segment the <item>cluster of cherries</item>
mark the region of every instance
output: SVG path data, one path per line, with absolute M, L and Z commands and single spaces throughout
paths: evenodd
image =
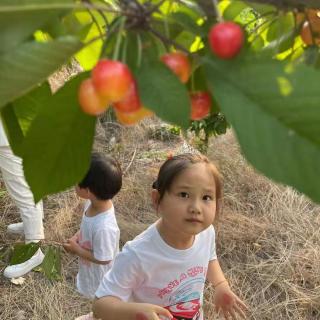
M 92 70 L 91 78 L 84 80 L 81 84 L 78 93 L 79 102 L 82 109 L 87 114 L 96 116 L 102 113 L 112 104 L 119 122 L 127 125 L 134 124 L 145 117 L 154 114 L 142 105 L 139 96 L 137 84 L 132 74 L 127 65 L 121 62 L 102 58 Z M 232 22 L 223 22 L 213 25 L 208 35 L 210 47 L 214 54 L 223 59 L 230 59 L 236 56 L 240 51 L 244 40 L 243 32 L 240 26 Z M 179 51 L 165 54 L 161 57 L 161 61 L 184 83 L 188 81 L 192 71 L 190 62 L 186 54 Z M 193 120 L 201 120 L 210 114 L 212 100 L 209 92 L 205 91 L 190 92 L 191 110 L 190 118 Z

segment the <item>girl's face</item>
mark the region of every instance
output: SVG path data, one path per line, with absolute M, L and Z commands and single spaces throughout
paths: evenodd
M 204 163 L 198 163 L 192 165 L 180 173 L 173 181 L 170 189 L 164 195 L 159 203 L 159 194 L 155 189 L 153 196 L 154 203 L 161 216 L 162 229 L 173 235 L 184 237 L 193 236 L 204 230 L 212 224 L 214 220 L 216 208 L 216 198 L 215 200 L 216 190 L 215 181 L 213 175 L 208 166 Z

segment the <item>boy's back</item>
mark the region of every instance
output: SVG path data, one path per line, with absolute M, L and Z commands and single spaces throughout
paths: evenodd
M 90 200 L 85 203 L 78 241 L 79 245 L 86 250 L 91 250 L 95 259 L 101 261 L 112 261 L 119 250 L 120 231 L 116 219 L 113 205 L 109 210 L 100 213 L 92 217 L 86 215 L 86 212 L 90 205 Z M 94 298 L 94 294 L 99 285 L 104 274 L 110 269 L 112 262 L 108 264 L 97 264 L 79 257 L 79 271 L 77 277 L 77 288 L 80 293 L 89 298 Z
M 79 256 L 79 271 L 77 277 L 77 287 L 79 292 L 89 298 L 94 298 L 94 294 L 103 276 L 110 268 L 114 258 L 119 250 L 119 244 L 120 234 L 115 215 L 112 199 L 120 190 L 122 185 L 122 173 L 121 168 L 117 161 L 111 157 L 98 153 L 93 153 L 91 159 L 90 167 L 86 175 L 83 179 L 76 187 L 76 192 L 79 197 L 88 201 L 85 204 L 80 230 L 64 244 L 64 248 L 71 253 Z

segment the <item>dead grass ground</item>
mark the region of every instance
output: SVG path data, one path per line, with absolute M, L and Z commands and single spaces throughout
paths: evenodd
M 301 195 L 291 189 L 279 185 L 256 173 L 240 154 L 238 146 L 231 132 L 226 135 L 213 140 L 209 149 L 209 157 L 217 163 L 224 177 L 224 190 L 225 194 L 224 211 L 217 224 L 217 243 L 221 264 L 234 290 L 244 299 L 251 309 L 248 319 L 262 320 L 279 319 L 305 320 L 320 319 L 320 208 Z M 169 152 L 176 152 L 181 149 L 181 139 L 169 134 L 164 135 L 153 134 L 158 131 L 149 128 L 159 128 L 160 124 L 158 120 L 147 120 L 138 126 L 131 128 L 123 128 L 107 120 L 98 126 L 95 148 L 102 152 L 111 153 L 121 161 L 125 174 L 123 188 L 114 201 L 121 230 L 121 244 L 132 238 L 157 218 L 152 209 L 149 195 L 152 182 L 156 175 L 158 168 Z M 62 252 L 62 281 L 51 283 L 40 274 L 33 272 L 26 276 L 26 282 L 21 286 L 16 286 L 0 275 L 0 319 L 6 320 L 71 319 L 90 310 L 90 302 L 78 295 L 74 289 L 74 279 L 77 269 L 77 259 Z M 45 198 L 45 225 L 47 241 L 63 241 L 77 230 L 81 216 L 81 202 L 71 190 Z M 0 246 L 8 239 L 5 230 L 7 224 L 18 221 L 18 216 L 15 208 L 5 192 L 2 192 L 0 201 L 2 210 L 0 217 Z M 212 303 L 212 288 L 208 288 L 205 297 L 206 319 L 217 319 Z M 4 266 L 4 262 L 0 263 L 0 271 Z

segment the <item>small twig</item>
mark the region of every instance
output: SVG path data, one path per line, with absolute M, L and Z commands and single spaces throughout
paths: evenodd
M 99 33 L 102 38 L 103 34 L 103 33 L 97 20 L 94 15 L 91 11 L 89 7 L 88 6 L 87 10 L 89 14 L 91 17 L 91 18 L 97 27 Z M 83 0 L 83 1 L 85 5 L 87 4 L 91 5 L 90 0 Z
M 149 25 L 148 30 L 161 40 L 164 44 L 169 44 L 189 55 L 190 54 L 189 50 L 188 50 L 184 47 L 172 40 L 166 37 L 157 31 L 152 28 Z
M 147 14 L 151 15 L 153 13 L 157 11 L 166 0 L 161 0 L 159 3 L 150 8 L 151 9 L 147 11 Z
M 145 11 L 144 10 L 143 4 L 142 6 L 138 0 L 132 0 L 137 6 L 141 11 Z
M 273 11 L 269 11 L 264 13 L 257 17 L 256 17 L 252 20 L 243 25 L 243 27 L 247 27 L 248 26 L 252 23 L 269 15 L 272 15 L 277 13 L 277 11 L 271 10 Z
M 254 34 L 260 28 L 264 25 L 270 23 L 266 28 L 270 27 L 277 19 L 279 17 L 277 16 L 275 17 L 271 20 L 267 20 L 263 21 L 260 25 L 256 26 L 251 32 L 250 30 L 250 35 Z M 267 29 L 265 29 L 265 28 L 260 32 L 260 34 Z M 256 37 L 260 35 L 258 34 L 257 34 Z
M 124 15 L 129 16 L 136 16 L 134 13 L 121 10 L 108 6 L 95 4 L 85 5 L 82 3 L 67 3 L 63 4 L 59 3 L 57 4 L 48 2 L 48 3 L 40 5 L 41 4 L 27 4 L 23 7 L 25 11 L 42 10 L 65 9 L 71 9 L 80 10 L 87 9 L 88 7 L 92 9 L 101 10 L 106 12 Z M 4 13 L 9 13 L 13 11 L 20 9 L 18 6 L 11 5 L 9 6 L 1 6 L 1 12 Z
M 223 18 L 219 10 L 218 5 L 218 1 L 216 0 L 212 0 L 213 5 L 215 12 L 218 22 L 222 22 L 223 20 Z
M 135 148 L 133 155 L 128 165 L 124 171 L 123 170 L 123 175 L 125 175 L 131 166 L 135 157 L 137 150 L 137 148 Z
M 48 245 L 53 245 L 62 246 L 63 244 L 64 243 L 53 240 L 42 239 L 41 241 L 40 239 L 40 243 Z M 19 244 L 25 244 L 25 242 L 23 241 L 5 241 L 0 243 L 0 247 L 2 245 L 9 246 Z

